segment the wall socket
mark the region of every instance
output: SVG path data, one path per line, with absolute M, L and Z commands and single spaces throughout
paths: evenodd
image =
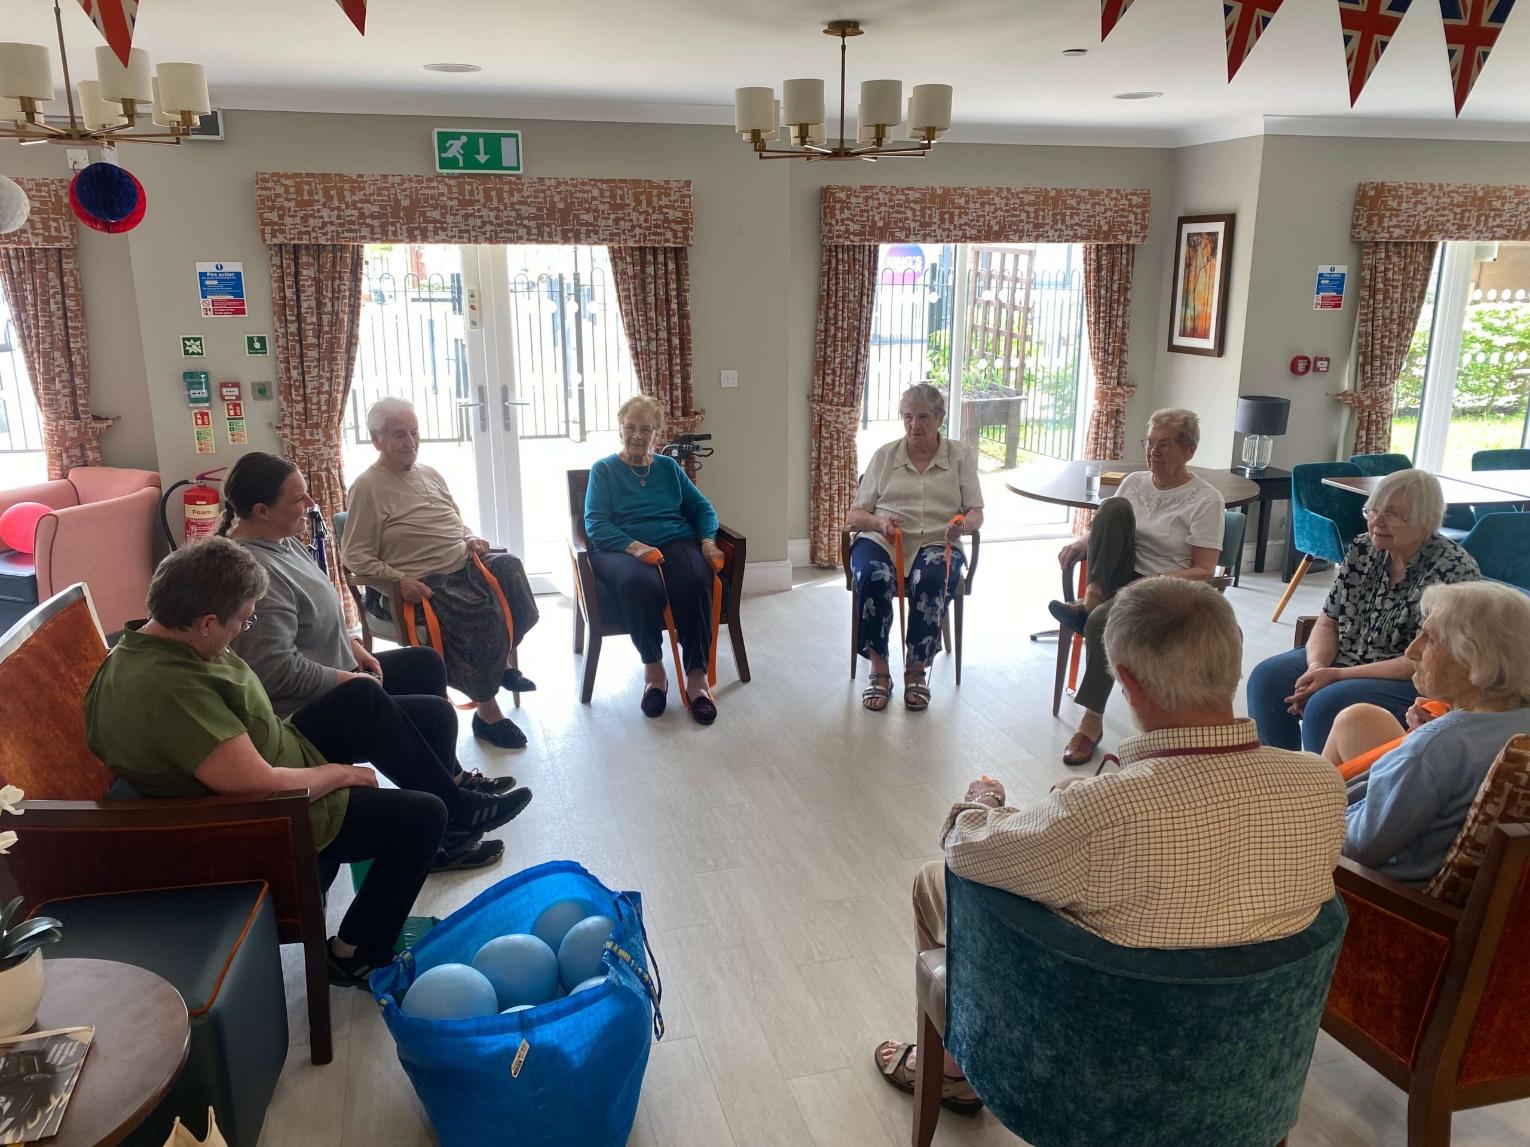
M 251 384 L 251 395 L 253 400 L 264 401 L 269 401 L 272 397 L 271 383 L 268 381 L 253 381 Z
M 721 371 L 721 379 L 720 384 L 722 388 L 736 388 L 739 384 L 739 375 L 737 370 L 728 369 Z

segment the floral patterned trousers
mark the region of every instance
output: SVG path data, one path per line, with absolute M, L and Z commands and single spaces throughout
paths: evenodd
M 906 586 L 908 623 L 906 665 L 928 665 L 940 645 L 941 623 L 951 597 L 962 578 L 965 559 L 959 548 L 952 548 L 950 575 L 942 586 L 945 569 L 945 549 L 943 545 L 926 546 L 916 553 Z M 889 653 L 889 634 L 897 613 L 895 575 L 892 560 L 885 550 L 870 538 L 858 538 L 850 551 L 850 565 L 855 587 L 858 650 L 862 657 L 874 652 L 886 658 Z

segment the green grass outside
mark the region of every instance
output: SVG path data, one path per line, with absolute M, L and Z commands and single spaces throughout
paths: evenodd
M 1479 450 L 1521 447 L 1525 424 L 1524 414 L 1459 417 L 1453 418 L 1446 439 L 1446 447 L 1442 473 L 1470 473 L 1472 454 Z M 1411 456 L 1415 453 L 1418 419 L 1416 415 L 1394 418 L 1390 451 Z

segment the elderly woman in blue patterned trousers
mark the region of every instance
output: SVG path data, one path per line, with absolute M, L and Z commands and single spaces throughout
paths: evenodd
M 923 382 L 906 390 L 899 405 L 906 435 L 879 448 L 868 463 L 845 526 L 858 534 L 849 553 L 858 606 L 857 650 L 871 662 L 870 683 L 861 696 L 865 709 L 884 711 L 893 693 L 889 661 L 889 635 L 896 612 L 897 575 L 894 564 L 901 532 L 908 626 L 904 658 L 904 700 L 910 710 L 926 709 L 931 696 L 925 674 L 940 641 L 942 619 L 966 562 L 959 538 L 981 528 L 983 503 L 975 458 L 969 450 L 938 433 L 945 416 L 945 398 L 936 387 Z

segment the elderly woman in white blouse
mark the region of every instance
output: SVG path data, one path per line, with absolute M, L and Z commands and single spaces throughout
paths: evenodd
M 904 641 L 904 700 L 908 710 L 923 711 L 931 699 L 925 672 L 937 649 L 946 608 L 962 576 L 965 558 L 959 538 L 980 528 L 984 515 L 975 457 L 966 447 L 939 434 L 946 413 L 943 392 L 926 382 L 906 390 L 899 405 L 905 436 L 876 450 L 866 468 L 857 496 L 847 516 L 846 529 L 858 533 L 848 555 L 858 603 L 857 650 L 871 662 L 870 682 L 862 696 L 862 706 L 871 711 L 884 711 L 892 696 L 892 676 L 888 659 L 890 630 L 898 610 L 899 574 L 906 600 L 907 632 Z M 903 568 L 894 569 L 900 555 Z

